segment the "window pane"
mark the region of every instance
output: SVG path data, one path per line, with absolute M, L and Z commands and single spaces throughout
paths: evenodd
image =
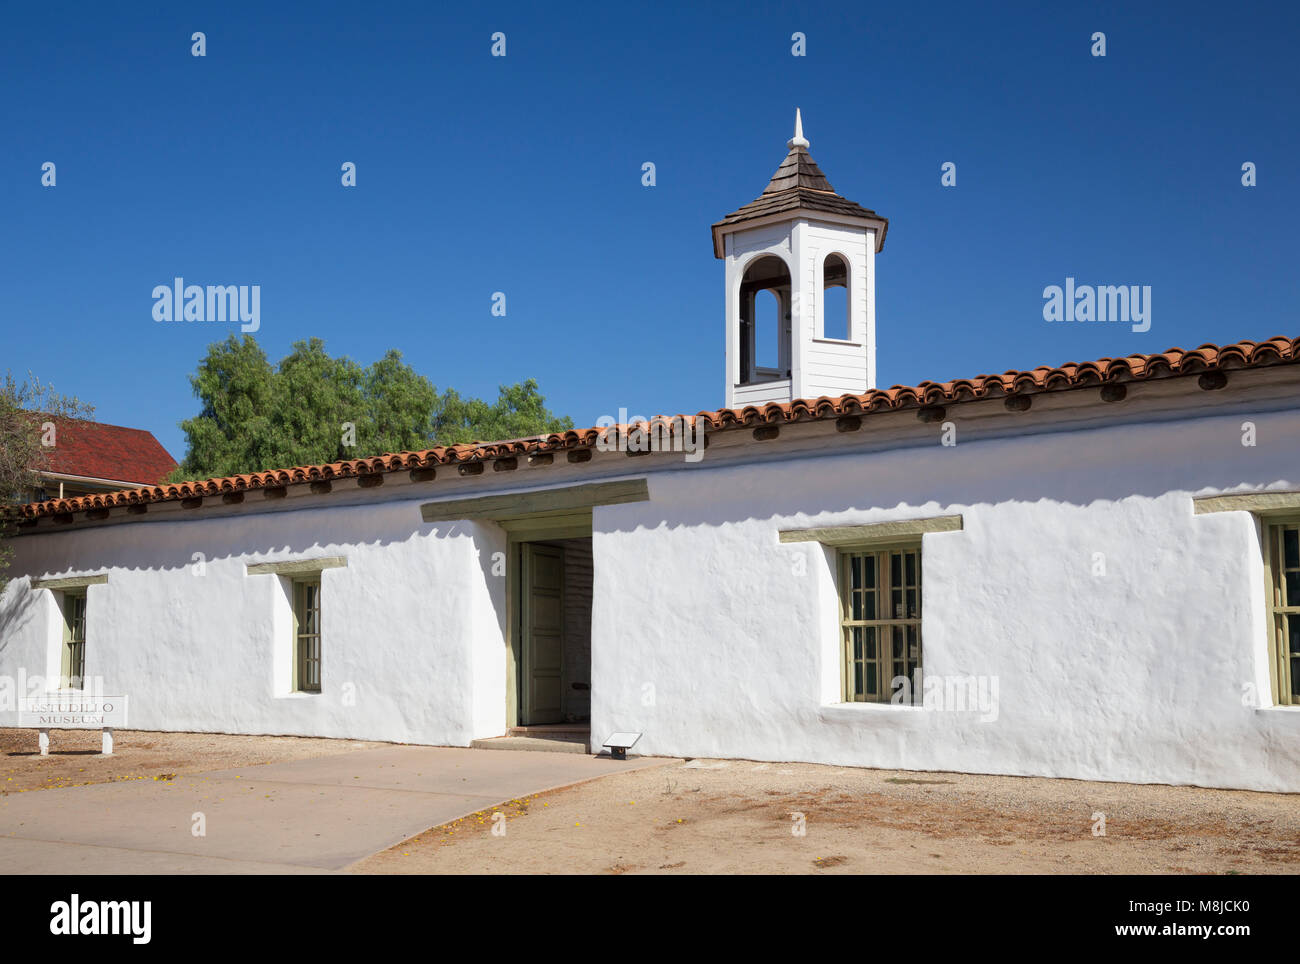
M 71 638 L 75 641 L 85 641 L 85 623 L 86 601 L 85 597 L 71 597 L 70 601 L 71 619 Z
M 66 681 L 64 685 L 74 688 L 83 686 L 84 672 L 86 614 L 86 595 L 69 595 L 64 597 L 64 611 L 67 624 Z
M 1285 625 L 1285 643 L 1288 647 L 1288 651 L 1291 681 L 1290 691 L 1293 703 L 1300 702 L 1300 616 L 1287 615 L 1282 617 Z
M 914 672 L 920 665 L 921 560 L 919 550 L 885 550 L 845 554 L 845 584 L 842 589 L 843 610 L 846 623 L 844 641 L 845 690 L 848 700 L 887 702 L 894 696 L 894 680 L 901 677 L 914 684 Z M 913 620 L 912 625 L 879 625 L 886 620 Z
M 1285 593 L 1283 604 L 1287 606 L 1293 606 L 1300 605 L 1300 571 L 1293 571 L 1284 573 L 1284 585 Z
M 883 641 L 880 637 L 881 630 L 874 627 L 866 627 L 862 629 L 864 641 L 864 683 L 863 696 L 870 701 L 879 698 L 879 690 L 878 667 L 881 654 L 879 650 L 880 646 Z
M 300 583 L 295 588 L 295 614 L 298 626 L 296 650 L 298 685 L 299 690 L 320 691 L 321 636 L 320 583 Z
M 308 685 L 314 689 L 318 689 L 320 685 L 320 677 L 319 673 L 320 665 L 320 642 L 318 637 L 310 640 L 308 644 Z
M 852 618 L 856 621 L 878 619 L 876 602 L 877 593 L 872 590 L 864 590 L 853 594 Z
M 907 663 L 905 658 L 906 648 L 905 632 L 907 627 L 895 626 L 892 629 L 892 654 L 889 685 L 891 697 L 895 685 L 894 681 L 899 677 L 908 677 Z
M 1288 569 L 1300 567 L 1300 528 L 1288 527 L 1283 529 L 1282 536 L 1283 566 Z
M 863 662 L 864 654 L 864 641 L 863 636 L 866 631 L 863 627 L 852 627 L 850 631 L 850 660 L 852 675 L 850 699 L 858 699 L 863 694 L 864 678 Z
M 878 618 L 877 613 L 875 568 L 876 562 L 874 555 L 858 555 L 850 556 L 849 614 L 853 621 L 871 620 Z

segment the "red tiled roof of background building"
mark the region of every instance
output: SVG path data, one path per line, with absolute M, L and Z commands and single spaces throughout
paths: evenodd
M 1021 394 L 1027 395 L 1162 378 L 1300 362 L 1300 338 L 1274 337 L 1261 342 L 1243 341 L 1223 346 L 1205 344 L 1193 350 L 1173 348 L 1161 353 L 1129 356 L 981 376 L 940 383 L 925 381 L 916 386 L 895 386 L 863 393 L 701 412 L 694 416 L 676 416 L 686 420 L 703 419 L 708 428 L 803 422 L 910 409 Z M 17 510 L 28 518 L 135 504 L 170 501 L 311 482 L 594 447 L 606 428 L 591 428 L 509 441 L 467 444 L 284 469 L 29 504 Z
M 74 419 L 50 418 L 34 413 L 36 420 L 53 422 L 55 429 L 55 446 L 42 449 L 43 461 L 33 468 L 43 471 L 81 477 L 128 483 L 137 486 L 152 486 L 163 482 L 178 465 L 152 434 L 145 430 Z

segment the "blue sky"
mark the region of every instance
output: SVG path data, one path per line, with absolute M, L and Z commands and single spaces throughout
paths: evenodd
M 840 193 L 890 218 L 888 240 L 877 261 L 879 380 L 883 386 L 1300 331 L 1298 123 L 1295 4 L 846 4 L 486 4 L 158 4 L 10 5 L 0 41 L 1 370 L 28 371 L 94 403 L 98 420 L 151 429 L 178 459 L 185 451 L 178 423 L 198 409 L 187 380 L 206 347 L 236 326 L 153 322 L 151 290 L 178 275 L 198 284 L 261 284 L 261 343 L 274 360 L 309 335 L 365 365 L 393 346 L 438 386 L 493 398 L 498 384 L 535 376 L 553 408 L 588 426 L 603 414 L 693 412 L 723 404 L 723 265 L 712 256 L 709 224 L 758 195 L 785 153 L 795 107 L 801 107 L 812 154 Z M 1151 285 L 1152 328 L 1043 322 L 1043 288 L 1070 276 L 1082 283 Z M 507 34 L 507 57 L 489 56 L 493 31 Z M 940 164 L 957 164 L 957 187 L 940 186 Z M 1106 32 L 1107 57 L 1090 56 L 1092 32 Z M 340 186 L 342 162 L 357 164 L 357 187 Z M 193 31 L 206 32 L 207 57 L 190 56 Z M 1241 164 L 1257 165 L 1258 187 L 1241 186 Z M 57 164 L 57 186 L 40 186 L 43 162 Z M 494 291 L 507 293 L 507 317 L 491 316 Z M 807 35 L 807 56 L 791 56 L 792 32 Z M 641 186 L 644 161 L 657 165 L 657 186 Z

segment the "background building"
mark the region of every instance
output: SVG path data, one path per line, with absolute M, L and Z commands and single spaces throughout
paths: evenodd
M 37 502 L 160 484 L 178 465 L 149 431 L 82 420 L 55 418 L 50 420 L 55 444 L 42 448 L 42 462 L 34 467 L 39 479 L 30 492 L 28 501 Z

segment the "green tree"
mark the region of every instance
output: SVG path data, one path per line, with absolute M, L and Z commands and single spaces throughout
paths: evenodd
M 275 389 L 275 410 L 278 415 L 276 439 L 278 450 L 272 462 L 256 466 L 263 469 L 305 464 L 316 464 L 379 454 L 378 441 L 371 435 L 367 416 L 371 401 L 362 392 L 363 369 L 349 358 L 330 358 L 321 339 L 313 338 L 307 341 L 294 343 L 292 352 L 279 363 Z
M 276 373 L 263 351 L 250 336 L 241 341 L 232 336 L 224 342 L 210 345 L 195 374 L 190 377 L 191 387 L 203 404 L 199 415 L 180 423 L 187 437 L 187 455 L 170 477 L 175 480 L 231 475 L 251 471 L 250 466 L 270 466 L 279 449 L 276 440 Z
M 171 479 L 197 479 L 343 460 L 477 440 L 498 440 L 572 428 L 571 419 L 555 417 L 547 408 L 534 380 L 502 388 L 493 406 L 475 398 L 464 399 L 453 389 L 440 395 L 432 383 L 403 362 L 400 352 L 392 350 L 366 368 L 345 357 L 332 358 L 319 338 L 296 342 L 290 354 L 273 367 L 252 336 L 232 337 L 210 346 L 190 382 L 202 405 L 198 415 L 181 423 L 188 440 L 187 455 Z
M 500 386 L 497 402 L 491 405 L 478 398 L 463 398 L 453 389 L 447 390 L 440 398 L 434 417 L 434 435 L 439 445 L 450 445 L 474 442 L 500 441 L 565 431 L 574 428 L 572 418 L 558 417 L 545 407 L 545 400 L 534 378 L 510 386 Z
M 20 382 L 7 372 L 0 382 L 0 510 L 28 501 L 30 489 L 37 483 L 37 473 L 49 457 L 49 450 L 45 443 L 51 438 L 45 424 L 57 419 L 88 418 L 93 414 L 93 407 L 73 396 L 62 395 L 30 374 L 25 381 Z M 6 541 L 11 535 L 15 520 L 12 513 L 0 511 L 0 592 L 6 583 L 4 576 L 11 554 L 11 548 Z M 57 431 L 54 431 L 52 444 L 57 447 Z

